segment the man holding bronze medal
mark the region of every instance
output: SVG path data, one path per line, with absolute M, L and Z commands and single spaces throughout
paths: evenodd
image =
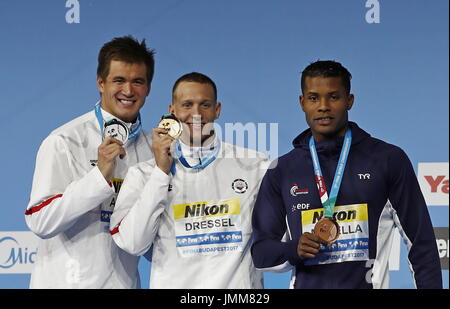
M 351 74 L 340 63 L 332 61 L 318 61 L 311 64 L 302 72 L 300 104 L 310 128 L 295 138 L 293 144 L 295 149 L 279 158 L 277 167 L 268 170 L 263 180 L 253 214 L 255 241 L 252 247 L 252 256 L 256 267 L 270 271 L 284 271 L 294 268 L 295 280 L 291 281 L 294 288 L 389 288 L 388 261 L 395 229 L 399 230 L 408 247 L 408 255 L 417 288 L 442 288 L 441 268 L 432 225 L 425 202 L 412 166 L 406 154 L 398 147 L 372 137 L 353 122 L 348 122 L 348 113 L 354 102 L 354 97 L 350 92 Z
M 101 97 L 91 111 L 75 119 L 55 130 L 44 140 L 38 152 L 30 201 L 25 214 L 27 224 L 31 230 L 41 238 L 38 248 L 38 255 L 31 278 L 30 288 L 140 288 L 140 281 L 137 269 L 138 258 L 127 253 L 116 246 L 109 233 L 110 217 L 114 208 L 118 193 L 128 168 L 138 162 L 148 160 L 152 157 L 150 136 L 142 130 L 140 111 L 149 93 L 154 71 L 154 52 L 146 48 L 145 40 L 139 42 L 130 36 L 115 38 L 102 46 L 98 57 L 97 84 Z
M 172 92 L 172 103 L 169 107 L 169 114 L 163 116 L 157 128 L 153 129 L 152 146 L 155 158 L 130 168 L 120 192 L 111 221 L 113 240 L 123 249 L 131 254 L 142 255 L 152 246 L 152 265 L 150 281 L 150 288 L 262 288 L 262 273 L 256 270 L 251 259 L 250 248 L 252 239 L 251 216 L 258 189 L 268 161 L 263 154 L 221 141 L 214 129 L 214 122 L 220 115 L 222 105 L 217 100 L 216 84 L 206 75 L 194 72 L 182 76 L 175 82 Z M 237 154 L 246 154 L 241 157 Z

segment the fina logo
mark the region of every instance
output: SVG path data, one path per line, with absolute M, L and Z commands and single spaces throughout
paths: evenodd
M 37 253 L 35 250 L 31 251 L 28 250 L 28 247 L 21 247 L 19 243 L 14 237 L 7 236 L 0 239 L 0 272 L 9 272 L 8 270 L 17 266 L 33 265 L 35 261 L 35 257 Z

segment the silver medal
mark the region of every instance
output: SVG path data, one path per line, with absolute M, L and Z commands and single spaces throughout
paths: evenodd
M 115 138 L 120 141 L 124 144 L 127 142 L 129 135 L 129 131 L 126 125 L 116 119 L 113 119 L 105 123 L 103 133 L 103 139 L 104 139 L 108 136 Z

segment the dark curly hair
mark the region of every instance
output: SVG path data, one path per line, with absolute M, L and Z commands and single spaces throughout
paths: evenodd
M 303 93 L 305 85 L 305 81 L 306 77 L 339 77 L 345 89 L 347 94 L 350 94 L 351 85 L 350 81 L 352 76 L 350 72 L 338 62 L 330 60 L 322 61 L 319 60 L 308 65 L 303 71 L 301 77 L 301 88 Z

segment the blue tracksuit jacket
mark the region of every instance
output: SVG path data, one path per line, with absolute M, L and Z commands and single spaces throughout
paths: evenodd
M 302 260 L 297 254 L 297 245 L 302 232 L 311 232 L 314 225 L 324 213 L 315 181 L 313 166 L 308 144 L 311 133 L 309 128 L 293 140 L 294 149 L 280 158 L 267 172 L 262 182 L 253 213 L 253 225 L 255 241 L 252 247 L 252 257 L 256 267 L 268 271 L 282 271 L 293 266 L 295 275 L 294 288 L 387 288 L 389 284 L 388 261 L 395 227 L 397 227 L 408 248 L 408 256 L 417 288 L 442 288 L 442 277 L 439 258 L 432 225 L 425 202 L 412 166 L 406 154 L 398 147 L 374 138 L 358 127 L 356 123 L 349 122 L 353 137 L 350 151 L 337 199 L 334 216 L 340 226 L 341 232 L 339 239 L 329 247 L 322 246 L 320 253 L 314 259 Z M 343 138 L 316 143 L 317 152 L 328 192 L 329 194 L 343 142 Z

